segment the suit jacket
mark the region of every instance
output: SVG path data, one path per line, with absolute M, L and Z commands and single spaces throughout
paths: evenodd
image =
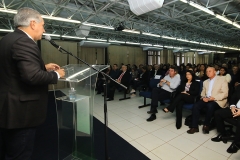
M 215 79 L 212 89 L 211 96 L 214 97 L 216 102 L 217 102 L 220 107 L 225 108 L 226 106 L 228 94 L 228 84 L 225 78 L 226 77 L 223 77 L 215 76 L 216 79 Z M 203 82 L 203 89 L 201 93 L 201 97 L 203 97 L 207 96 L 207 94 L 209 86 L 209 79 L 208 79 Z
M 145 73 L 144 72 L 142 76 L 141 79 L 139 74 L 139 78 L 138 76 L 140 83 L 141 81 L 141 84 L 148 86 L 149 84 L 149 73 L 147 70 Z
M 236 105 L 240 99 L 240 90 L 236 90 L 238 91 L 235 91 L 231 97 L 230 102 L 229 100 L 229 105 Z
M 34 127 L 39 125 L 43 123 L 46 117 L 47 104 L 48 94 L 48 84 L 57 83 L 58 78 L 56 72 L 50 72 L 46 71 L 45 65 L 42 60 L 40 51 L 36 43 L 30 38 L 22 31 L 17 29 L 13 32 L 8 34 L 0 40 L 0 46 L 1 50 L 0 55 L 0 76 L 1 74 L 0 83 L 0 128 L 5 128 L 9 129 L 20 128 Z
M 193 81 L 190 86 L 189 91 L 186 92 L 189 94 L 191 94 L 189 95 L 195 97 L 199 95 L 200 85 L 198 81 Z M 177 89 L 177 93 L 179 93 L 185 91 L 186 81 L 181 81 L 181 84 L 180 85 Z
M 155 70 L 154 68 L 151 72 L 150 70 L 150 78 L 153 78 L 155 75 Z M 162 72 L 159 68 L 156 73 L 156 75 L 161 75 L 162 77 Z

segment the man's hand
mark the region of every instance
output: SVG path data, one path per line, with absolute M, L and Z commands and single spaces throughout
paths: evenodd
M 64 69 L 59 69 L 55 71 L 58 72 L 58 73 L 60 77 L 60 78 L 64 78 L 65 74 L 65 73 Z
M 188 95 L 191 95 L 185 91 L 182 91 L 184 92 L 180 92 Z
M 233 117 L 237 117 L 240 116 L 240 109 L 236 108 L 235 109 L 235 114 L 234 112 Z
M 209 98 L 206 98 L 206 97 L 202 99 L 204 102 L 209 102 Z
M 56 64 L 52 63 L 48 63 L 50 64 L 46 64 L 45 67 L 47 71 L 53 71 L 51 70 L 55 71 L 60 69 L 60 66 Z
M 237 82 L 233 85 L 235 85 L 235 87 L 239 85 L 240 83 L 238 82 Z
M 235 106 L 232 106 L 231 109 L 232 114 L 234 115 L 236 113 L 237 109 Z
M 210 96 L 208 101 L 214 101 L 216 99 L 214 97 Z

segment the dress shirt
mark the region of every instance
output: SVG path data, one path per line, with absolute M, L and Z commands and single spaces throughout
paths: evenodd
M 216 75 L 213 79 L 209 79 L 210 83 L 209 81 L 209 87 L 207 93 L 207 97 L 210 97 L 211 95 L 212 89 L 215 79 Z
M 178 74 L 173 77 L 172 78 L 168 75 L 164 77 L 165 80 L 169 82 L 170 82 L 170 86 L 165 83 L 164 82 L 161 88 L 169 92 L 174 92 L 179 85 L 181 81 L 180 76 Z M 159 88 L 159 83 L 158 86 Z

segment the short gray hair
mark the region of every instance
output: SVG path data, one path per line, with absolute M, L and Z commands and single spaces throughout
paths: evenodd
M 37 11 L 31 8 L 25 7 L 20 9 L 19 9 L 17 13 L 14 17 L 14 25 L 16 28 L 22 26 L 26 27 L 30 25 L 30 21 L 34 20 L 38 23 L 41 22 L 42 18 L 41 19 L 41 14 Z

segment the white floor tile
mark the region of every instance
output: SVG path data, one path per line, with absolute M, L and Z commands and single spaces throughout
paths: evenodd
M 231 160 L 239 160 L 240 158 L 240 150 L 236 153 L 232 154 L 229 158 Z
M 188 155 L 181 160 L 196 160 L 196 159 Z
M 160 127 L 160 126 L 153 123 L 146 122 L 144 123 L 138 125 L 138 126 L 148 132 L 151 133 L 163 127 Z
M 231 145 L 231 141 L 229 144 L 229 142 L 226 144 L 222 142 L 214 142 L 210 140 L 212 139 L 210 139 L 201 146 L 203 146 L 212 150 L 223 155 L 227 157 L 228 157 L 232 154 L 227 153 L 226 149 L 227 151 L 227 148 Z
M 137 149 L 144 154 L 148 153 L 149 151 L 144 147 L 135 141 L 130 141 L 132 142 L 128 142 Z
M 164 144 L 165 142 L 162 140 L 153 135 L 149 134 L 146 135 L 135 140 L 137 142 L 143 146 L 148 150 L 150 151 Z
M 150 152 L 145 155 L 151 160 L 160 160 L 162 159 L 158 157 L 151 152 Z
M 191 156 L 197 159 L 202 160 L 225 160 L 228 158 L 224 156 L 220 154 L 219 154 L 214 151 L 203 146 L 201 146 L 199 147 L 191 153 L 190 152 L 190 156 Z
M 139 127 L 135 126 L 136 127 L 133 127 L 129 129 L 123 131 L 123 133 L 124 133 L 133 139 L 136 139 L 145 135 L 149 133 L 148 132 L 144 130 Z
M 143 118 L 139 116 L 138 116 L 128 119 L 128 121 L 136 125 L 138 125 L 146 122 L 146 119 Z
M 179 136 L 168 142 L 168 144 L 169 144 L 188 154 L 192 152 L 194 150 L 200 145 L 182 136 Z
M 180 160 L 186 156 L 187 154 L 170 145 L 166 143 L 165 144 L 151 151 L 154 154 L 158 157 L 163 160 Z
M 122 138 L 128 142 L 133 141 L 133 139 L 124 133 L 122 132 L 118 132 L 117 134 L 122 137 Z
M 173 139 L 178 136 L 177 134 L 168 130 L 164 128 L 160 128 L 162 129 L 157 130 L 152 133 L 151 134 L 157 137 L 166 142 L 167 142 Z
M 200 145 L 204 143 L 208 140 L 211 138 L 207 136 L 207 135 L 200 132 L 192 134 L 188 134 L 187 131 L 188 130 L 187 128 L 186 132 L 183 133 L 182 136 L 199 144 Z
M 122 131 L 135 126 L 135 125 L 130 122 L 126 120 L 125 120 L 111 124 L 113 125 L 121 131 Z

